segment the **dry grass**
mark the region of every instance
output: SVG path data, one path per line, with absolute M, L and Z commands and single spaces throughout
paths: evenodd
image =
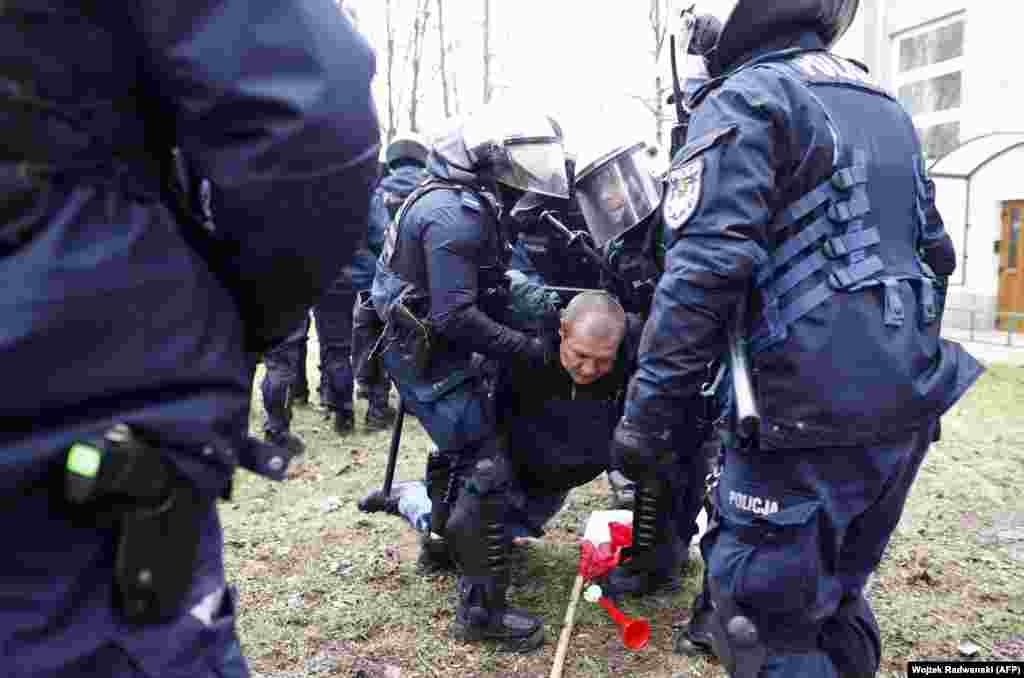
M 278 485 L 240 473 L 233 503 L 223 505 L 227 570 L 241 591 L 240 635 L 254 672 L 267 678 L 304 678 L 308 676 L 402 677 L 451 676 L 545 678 L 549 673 L 576 567 L 578 532 L 592 510 L 607 508 L 607 487 L 603 478 L 575 490 L 541 543 L 530 548 L 523 585 L 511 589 L 512 603 L 543 615 L 548 643 L 533 655 L 518 656 L 451 642 L 445 633 L 452 616 L 452 577 L 415 575 L 416 542 L 412 529 L 400 519 L 382 514 L 360 514 L 355 501 L 382 481 L 389 433 L 335 437 L 316 409 L 297 409 L 292 428 L 307 441 L 307 454 L 292 468 L 289 481 Z M 1024 502 L 1024 368 L 999 367 L 992 370 L 944 421 L 944 438 L 930 453 L 877 579 L 872 600 L 884 632 L 884 675 L 901 675 L 909 658 L 956 657 L 960 643 L 969 638 L 981 648 L 980 657 L 1021 658 L 1024 654 Z M 648 617 L 654 629 L 651 645 L 639 652 L 623 651 L 614 626 L 601 609 L 581 601 L 564 676 L 724 676 L 715 663 L 672 654 L 670 625 L 685 616 L 699 581 L 699 560 L 691 565 L 683 592 L 662 600 L 625 602 L 625 612 Z M 420 477 L 430 442 L 415 420 L 407 420 L 398 479 Z M 252 429 L 259 432 L 263 411 L 258 400 L 254 405 Z M 357 422 L 366 405 L 357 403 Z M 315 365 L 315 344 L 309 362 Z

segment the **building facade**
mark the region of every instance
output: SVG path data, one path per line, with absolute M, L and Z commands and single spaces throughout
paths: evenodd
M 1024 213 L 1024 113 L 1018 103 L 1024 102 L 1024 68 L 1019 67 L 1017 27 L 1024 16 L 1024 3 L 992 0 L 862 0 L 857 20 L 835 49 L 839 54 L 864 62 L 880 84 L 897 96 L 913 116 L 937 190 L 937 203 L 957 247 L 958 269 L 950 287 L 948 323 L 963 326 L 971 323 L 980 328 L 1004 327 L 1011 313 L 1024 313 L 1024 240 L 1020 234 Z

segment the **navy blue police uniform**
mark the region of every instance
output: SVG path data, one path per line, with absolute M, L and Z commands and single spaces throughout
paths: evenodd
M 425 171 L 421 166 L 410 161 L 395 168 L 378 183 L 371 200 L 366 245 L 360 248 L 353 263 L 352 285 L 359 291 L 353 315 L 352 358 L 358 396 L 368 399 L 371 410 L 389 414 L 388 400 L 390 382 L 379 356 L 374 350 L 382 328 L 369 296 L 376 267 L 376 260 L 383 248 L 384 234 L 388 224 L 394 217 L 405 200 L 426 177 Z
M 697 519 L 703 506 L 705 493 L 704 480 L 708 473 L 714 445 L 710 445 L 710 418 L 704 414 L 708 407 L 702 405 L 691 421 L 696 430 L 687 442 L 696 448 L 681 448 L 665 458 L 661 464 L 633 477 L 626 473 L 617 457 L 609 458 L 609 467 L 624 473 L 633 482 L 659 477 L 665 483 L 663 496 L 641 497 L 641 506 L 634 505 L 634 530 L 643 523 L 653 539 L 652 543 L 635 550 L 634 560 L 614 569 L 608 582 L 609 594 L 650 592 L 656 590 L 676 590 L 680 584 L 679 577 L 688 562 L 690 543 L 699 530 Z M 663 272 L 667 229 L 659 208 L 639 224 L 611 243 L 608 248 L 610 265 L 625 283 L 622 287 L 629 293 L 623 306 L 646 321 L 650 313 L 654 291 Z M 639 482 L 640 492 L 649 492 L 643 482 Z M 657 513 L 656 517 L 645 503 L 651 503 Z M 634 351 L 640 342 L 638 336 L 633 342 Z M 634 357 L 633 370 L 638 365 Z
M 340 270 L 339 274 L 311 308 L 315 322 L 320 355 L 320 384 L 318 390 L 322 406 L 327 410 L 328 417 L 332 417 L 334 430 L 341 435 L 354 429 L 354 373 L 352 363 L 353 308 L 356 302 L 356 289 L 352 281 L 352 265 L 346 265 Z
M 445 162 L 432 153 L 426 167 L 431 176 L 408 199 L 388 229 L 372 288 L 372 301 L 386 326 L 382 343 L 384 366 L 393 377 L 408 411 L 419 419 L 437 448 L 427 467 L 434 534 L 426 536 L 424 549 L 449 550 L 461 567 L 458 615 L 453 629 L 460 638 L 475 639 L 471 634 L 485 628 L 512 650 L 537 646 L 543 639 L 543 626 L 525 613 L 506 606 L 505 593 L 508 585 L 506 516 L 508 484 L 512 470 L 507 451 L 498 436 L 489 373 L 479 358 L 541 365 L 552 358 L 543 343 L 493 320 L 503 296 L 492 294 L 504 278 L 508 256 L 507 241 L 499 229 L 499 202 L 476 183 L 449 181 Z M 428 361 L 417 357 L 425 342 L 430 344 Z
M 353 329 L 352 310 L 356 300 L 356 291 L 352 282 L 354 265 L 345 265 L 340 273 L 312 307 L 312 316 L 315 320 L 320 359 L 320 381 L 318 389 L 321 404 L 334 419 L 335 431 L 343 434 L 351 430 L 354 424 L 353 394 L 354 374 L 351 358 Z M 266 416 L 264 431 L 268 442 L 290 446 L 295 452 L 303 449 L 302 441 L 290 433 L 291 405 L 308 400 L 308 390 L 306 377 L 308 337 L 312 324 L 308 310 L 297 326 L 283 341 L 264 353 L 265 373 L 260 385 Z
M 237 465 L 280 480 L 288 463 L 285 451 L 247 439 L 255 356 L 284 338 L 352 250 L 360 234 L 345 225 L 364 224 L 379 150 L 378 122 L 369 87 L 375 63 L 369 46 L 332 2 L 164 2 L 106 3 L 35 0 L 5 2 L 0 10 L 4 155 L 1 161 L 0 268 L 4 280 L 19 281 L 0 297 L 0 368 L 18 386 L 1 396 L 4 424 L 0 433 L 0 481 L 8 515 L 19 516 L 0 559 L 0 646 L 5 672 L 23 678 L 74 678 L 85 675 L 238 678 L 249 675 L 235 632 L 235 599 L 225 580 L 222 537 L 215 500 L 227 494 Z M 212 221 L 169 199 L 160 165 L 176 145 L 202 182 L 191 183 Z M 112 462 L 128 473 L 111 478 Z M 281 69 L 282 49 L 294 57 Z
M 291 408 L 293 402 L 303 396 L 300 392 L 305 384 L 307 338 L 311 324 L 308 312 L 300 321 L 298 326 L 280 343 L 265 352 L 263 356 L 265 372 L 260 384 L 263 405 L 267 416 L 264 426 L 264 432 L 268 441 L 278 444 L 290 446 L 295 453 L 301 451 L 304 447 L 298 438 L 290 434 Z
M 706 365 L 726 352 L 725 326 L 738 303 L 753 289 L 749 342 L 763 426 L 753 444 L 730 443 L 714 496 L 718 515 L 703 544 L 714 608 L 714 649 L 732 676 L 869 676 L 877 670 L 880 654 L 879 628 L 861 591 L 890 538 L 919 465 L 936 432 L 938 417 L 957 401 L 981 373 L 980 365 L 958 345 L 939 338 L 943 284 L 955 266 L 951 242 L 935 209 L 914 126 L 903 108 L 858 66 L 827 53 L 825 40 L 811 29 L 793 30 L 772 45 L 754 46 L 733 57 L 699 95 L 685 146 L 672 161 L 664 210 L 673 237 L 640 348 L 640 362 L 615 439 L 625 465 L 641 465 L 671 449 L 683 447 L 692 430 L 673 423 L 693 408 Z

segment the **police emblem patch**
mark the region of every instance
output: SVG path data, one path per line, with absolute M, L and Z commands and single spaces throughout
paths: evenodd
M 702 179 L 704 164 L 702 157 L 698 157 L 670 170 L 667 179 L 667 193 L 663 210 L 665 222 L 674 232 L 685 225 L 695 211 L 699 203 L 702 189 Z

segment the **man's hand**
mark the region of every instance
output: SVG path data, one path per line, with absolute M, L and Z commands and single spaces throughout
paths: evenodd
M 646 479 L 657 474 L 660 466 L 670 461 L 672 454 L 668 431 L 652 432 L 640 427 L 634 422 L 624 417 L 617 426 L 614 432 L 611 444 L 611 455 L 612 467 L 621 470 L 624 475 L 635 481 Z

